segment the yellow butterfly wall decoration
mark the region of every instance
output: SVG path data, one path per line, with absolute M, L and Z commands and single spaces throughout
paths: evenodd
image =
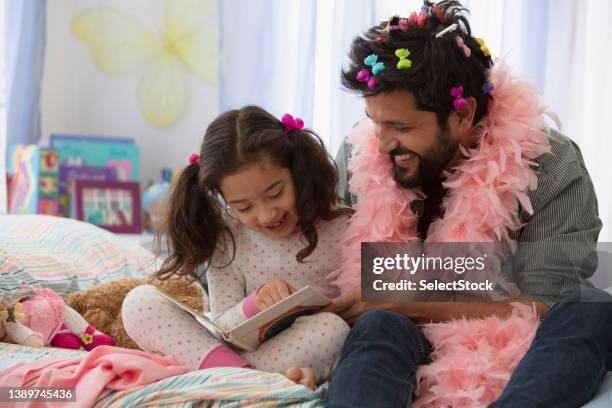
M 71 26 L 73 34 L 88 47 L 95 65 L 103 72 L 112 76 L 120 76 L 134 73 L 145 68 L 139 81 L 138 92 L 139 109 L 145 121 L 155 127 L 162 128 L 170 126 L 180 118 L 188 101 L 188 92 L 185 75 L 187 71 L 210 84 L 216 84 L 218 80 L 218 0 L 164 0 L 164 27 L 154 33 L 137 19 L 130 15 L 110 6 L 95 7 L 81 12 L 73 18 Z

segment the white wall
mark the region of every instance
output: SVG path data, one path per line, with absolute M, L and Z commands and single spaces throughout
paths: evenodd
M 179 167 L 186 164 L 188 154 L 199 149 L 205 127 L 218 113 L 218 93 L 216 85 L 208 85 L 185 70 L 189 99 L 183 117 L 176 123 L 165 129 L 154 128 L 143 119 L 138 107 L 138 82 L 144 70 L 121 77 L 113 77 L 103 73 L 93 62 L 89 49 L 71 33 L 71 19 L 80 11 L 93 7 L 109 5 L 131 15 L 153 31 L 163 30 L 163 2 L 159 0 L 132 0 L 128 2 L 113 0 L 84 1 L 64 0 L 52 0 L 47 2 L 47 39 L 41 107 L 42 115 L 42 144 L 48 144 L 50 133 L 87 134 L 135 138 L 141 150 L 141 182 L 159 178 L 159 168 L 168 166 Z

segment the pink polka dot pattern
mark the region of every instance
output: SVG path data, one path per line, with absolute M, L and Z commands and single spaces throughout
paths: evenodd
M 220 344 L 217 340 L 179 308 L 160 296 L 151 285 L 142 285 L 129 292 L 122 305 L 122 316 L 126 332 L 144 351 L 160 353 L 164 355 L 171 356 L 191 370 L 197 370 L 202 360 L 208 353 L 212 349 Z M 147 307 L 151 306 L 151 312 Z
M 318 382 L 328 378 L 340 354 L 344 342 L 349 331 L 348 325 L 338 316 L 330 313 L 320 313 L 309 316 L 299 317 L 292 326 L 261 345 L 258 349 L 252 352 L 243 353 L 244 357 L 251 362 L 254 368 L 264 371 L 273 372 L 283 372 L 290 367 L 312 367 Z M 319 336 L 322 331 L 326 336 Z M 313 329 L 317 335 L 312 334 Z

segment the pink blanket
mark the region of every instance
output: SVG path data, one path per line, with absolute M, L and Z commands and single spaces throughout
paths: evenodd
M 187 372 L 187 368 L 178 364 L 175 360 L 169 357 L 162 357 L 140 351 L 107 346 L 100 346 L 81 358 L 77 359 L 50 357 L 24 363 L 15 364 L 3 372 L 0 381 L 0 387 L 47 387 L 76 388 L 76 402 L 42 404 L 38 401 L 34 406 L 53 406 L 88 407 L 93 405 L 100 394 L 106 388 L 116 390 L 122 390 L 137 386 L 151 383 L 161 379 L 181 374 Z M 24 404 L 20 403 L 19 406 L 30 406 L 35 404 Z

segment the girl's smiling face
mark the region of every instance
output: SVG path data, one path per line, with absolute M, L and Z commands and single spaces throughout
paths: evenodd
M 290 170 L 279 166 L 267 157 L 256 162 L 242 166 L 235 172 L 222 178 L 220 184 L 220 189 L 225 201 L 229 205 L 239 221 L 252 230 L 272 238 L 281 238 L 290 236 L 294 231 L 299 221 L 296 210 L 294 185 Z

